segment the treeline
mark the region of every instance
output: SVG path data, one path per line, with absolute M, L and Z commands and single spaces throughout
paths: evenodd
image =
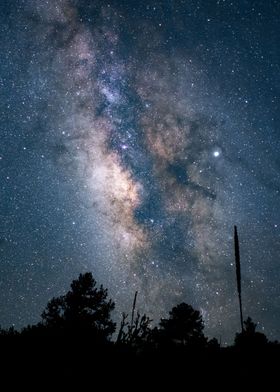
M 99 288 L 91 273 L 84 273 L 72 282 L 70 290 L 64 295 L 50 300 L 41 316 L 41 321 L 35 325 L 29 325 L 19 331 L 12 328 L 0 330 L 0 338 L 42 337 L 64 339 L 69 338 L 73 340 L 78 338 L 87 339 L 90 345 L 94 345 L 100 347 L 104 346 L 114 348 L 122 353 L 129 352 L 138 355 L 143 355 L 148 352 L 178 351 L 187 353 L 194 352 L 218 352 L 222 349 L 216 337 L 209 340 L 204 334 L 204 324 L 201 314 L 190 305 L 182 303 L 172 308 L 168 318 L 161 319 L 159 326 L 152 327 L 152 321 L 146 314 L 140 315 L 136 310 L 136 295 L 133 303 L 132 314 L 123 314 L 121 322 L 118 328 L 111 316 L 115 306 L 114 302 L 108 298 L 108 292 L 101 284 Z M 234 344 L 230 349 L 251 351 L 266 350 L 279 350 L 279 342 L 270 342 L 263 333 L 256 331 L 256 325 L 249 317 L 244 323 L 244 328 L 242 332 L 236 334 Z
M 64 389 L 66 382 L 71 388 L 73 380 L 78 381 L 78 390 L 82 390 L 82 383 L 97 388 L 97 379 L 102 387 L 118 382 L 122 390 L 129 385 L 128 380 L 133 379 L 130 389 L 141 385 L 141 389 L 147 389 L 153 379 L 157 389 L 168 387 L 173 390 L 181 389 L 181 384 L 190 386 L 193 381 L 198 388 L 203 384 L 208 388 L 210 379 L 215 383 L 222 377 L 228 377 L 227 385 L 231 385 L 234 380 L 240 379 L 240 375 L 245 375 L 250 381 L 264 375 L 270 379 L 272 374 L 277 375 L 280 355 L 280 346 L 278 342 L 270 342 L 264 334 L 256 331 L 256 325 L 249 317 L 244 323 L 243 331 L 236 334 L 234 344 L 230 347 L 221 347 L 217 339 L 208 339 L 204 333 L 204 324 L 201 313 L 190 305 L 182 303 L 172 308 L 167 318 L 162 318 L 157 326 L 153 326 L 152 321 L 147 315 L 138 313 L 136 303 L 137 292 L 134 299 L 131 314 L 123 314 L 118 326 L 111 316 L 116 304 L 108 297 L 107 289 L 102 286 L 98 287 L 91 273 L 84 273 L 72 282 L 70 290 L 64 295 L 50 300 L 41 316 L 41 321 L 34 325 L 29 325 L 20 330 L 12 328 L 0 330 L 0 375 L 9 374 L 9 382 L 21 374 L 28 375 L 32 378 L 39 377 L 41 386 L 48 382 L 53 386 L 53 379 L 59 377 Z

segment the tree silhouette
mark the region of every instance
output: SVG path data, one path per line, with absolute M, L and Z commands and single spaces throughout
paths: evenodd
M 122 315 L 122 319 L 116 342 L 118 346 L 119 345 L 125 346 L 133 349 L 137 351 L 142 350 L 147 347 L 147 345 L 151 343 L 152 333 L 151 324 L 152 320 L 145 314 L 141 316 L 138 310 L 135 318 L 136 302 L 138 293 L 136 290 L 134 297 L 131 315 L 131 323 L 128 322 L 128 314 L 124 313 Z
M 19 332 L 13 327 L 15 326 L 12 326 L 7 329 L 2 329 L 1 325 L 0 328 L 0 337 L 14 337 L 19 336 Z
M 63 333 L 64 335 L 68 333 L 89 333 L 92 338 L 100 342 L 108 340 L 115 330 L 115 323 L 110 319 L 110 314 L 114 307 L 112 300 L 107 300 L 107 290 L 101 285 L 99 289 L 96 286 L 96 282 L 90 272 L 84 274 L 80 274 L 78 279 L 73 281 L 71 285 L 71 289 L 66 295 L 54 298 L 48 303 L 46 308 L 42 314 L 42 321 L 41 326 L 55 333 Z
M 203 333 L 204 326 L 203 322 L 202 317 L 199 311 L 195 310 L 192 306 L 185 303 L 182 303 L 172 308 L 168 315 L 170 315 L 169 319 L 161 319 L 160 324 L 160 328 L 158 331 L 159 336 L 161 341 L 166 342 L 173 343 L 185 346 L 204 346 L 207 341 Z
M 127 345 L 136 349 L 142 349 L 149 343 L 150 343 L 152 332 L 150 325 L 152 321 L 149 317 L 144 314 L 142 317 L 138 311 L 135 320 L 134 318 L 130 324 L 127 320 L 128 314 L 123 313 L 120 327 L 117 339 L 117 344 L 123 344 Z
M 65 325 L 65 319 L 64 315 L 65 309 L 65 304 L 64 297 L 62 296 L 60 297 L 56 297 L 51 299 L 48 303 L 46 308 L 43 312 L 42 315 L 43 325 L 49 328 L 57 328 L 55 329 L 63 328 Z
M 256 331 L 257 324 L 254 323 L 250 317 L 249 317 L 245 320 L 244 324 L 244 328 L 243 332 L 236 334 L 235 341 L 235 346 L 239 348 L 246 349 L 257 349 L 262 348 L 267 345 L 268 341 L 266 337 L 263 333 L 259 332 Z

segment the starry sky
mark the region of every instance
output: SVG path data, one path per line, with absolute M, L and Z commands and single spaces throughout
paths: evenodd
M 2 0 L 0 7 L 1 50 L 0 63 L 0 193 L 1 197 L 0 262 L 0 324 L 5 327 L 13 324 L 18 328 L 37 321 L 48 300 L 65 292 L 79 272 L 91 271 L 98 283 L 105 286 L 116 303 L 115 317 L 131 308 L 134 292 L 138 290 L 138 308 L 157 321 L 178 303 L 185 301 L 201 311 L 205 322 L 205 333 L 228 343 L 239 329 L 239 313 L 236 291 L 233 239 L 233 224 L 239 228 L 243 285 L 244 316 L 250 315 L 270 339 L 280 338 L 280 262 L 280 170 L 279 99 L 280 77 L 279 62 L 280 4 L 278 0 L 205 0 L 118 1 L 64 0 Z

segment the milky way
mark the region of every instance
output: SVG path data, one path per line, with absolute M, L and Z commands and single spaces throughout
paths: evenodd
M 264 294 L 263 279 L 269 279 L 259 259 L 254 266 L 256 241 L 262 234 L 267 240 L 268 270 L 275 262 L 276 251 L 279 246 L 279 231 L 275 232 L 275 250 L 269 250 L 269 231 L 279 227 L 270 207 L 269 217 L 259 218 L 258 207 L 265 212 L 265 204 L 257 201 L 259 188 L 264 195 L 269 186 L 265 172 L 256 168 L 254 163 L 265 149 L 253 134 L 255 130 L 247 108 L 251 95 L 241 89 L 238 98 L 222 76 L 217 83 L 219 70 L 205 62 L 211 59 L 200 55 L 204 45 L 194 36 L 193 46 L 173 43 L 176 35 L 189 33 L 179 9 L 189 10 L 193 20 L 200 9 L 199 4 L 179 2 L 144 3 L 139 8 L 120 2 L 37 1 L 18 2 L 18 11 L 11 9 L 11 21 L 17 20 L 19 24 L 8 28 L 22 45 L 18 52 L 27 54 L 18 77 L 14 77 L 19 86 L 24 77 L 21 116 L 21 139 L 17 148 L 25 164 L 23 177 L 27 178 L 32 171 L 32 181 L 26 180 L 28 191 L 36 195 L 25 196 L 19 179 L 16 191 L 25 202 L 29 198 L 27 214 L 5 213 L 6 231 L 12 230 L 18 216 L 31 227 L 32 234 L 18 234 L 20 241 L 15 240 L 16 234 L 7 234 L 4 241 L 5 275 L 8 270 L 14 283 L 4 285 L 4 289 L 24 303 L 25 315 L 14 305 L 5 310 L 14 314 L 6 315 L 3 320 L 17 325 L 34 320 L 48 299 L 66 289 L 71 279 L 80 271 L 91 270 L 98 282 L 104 284 L 117 305 L 117 313 L 129 311 L 135 289 L 139 292 L 139 309 L 157 320 L 180 301 L 187 301 L 202 311 L 208 334 L 220 334 L 226 342 L 238 328 L 237 303 L 234 277 L 232 233 L 234 224 L 239 224 L 245 260 L 244 273 L 246 311 L 271 329 L 272 336 L 278 322 L 264 312 L 273 314 L 279 294 L 274 281 L 265 286 L 271 291 Z M 6 249 L 9 243 L 22 248 L 20 242 L 29 243 L 29 250 L 16 250 L 16 259 L 29 258 L 13 271 L 12 262 L 13 252 Z M 270 186 L 278 197 L 279 173 L 277 178 L 270 176 Z M 277 170 L 277 163 L 271 150 L 270 170 Z M 260 219 L 264 229 L 248 232 Z M 267 310 L 267 303 L 273 289 L 277 294 Z M 198 27 L 189 26 L 191 36 Z M 212 22 L 210 16 L 205 18 L 205 24 Z M 265 167 L 265 157 L 259 164 Z M 207 39 L 211 39 L 211 32 L 207 32 Z

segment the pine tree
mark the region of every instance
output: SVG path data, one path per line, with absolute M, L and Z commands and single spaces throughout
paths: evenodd
M 111 300 L 107 300 L 107 290 L 101 285 L 99 289 L 96 286 L 96 282 L 90 272 L 84 274 L 80 274 L 78 279 L 73 281 L 71 285 L 71 290 L 65 295 L 60 297 L 54 298 L 48 303 L 46 308 L 42 314 L 42 321 L 41 325 L 53 333 L 68 334 L 90 334 L 92 338 L 100 342 L 108 340 L 115 330 L 115 324 L 110 317 L 111 312 L 114 308 L 114 304 Z

